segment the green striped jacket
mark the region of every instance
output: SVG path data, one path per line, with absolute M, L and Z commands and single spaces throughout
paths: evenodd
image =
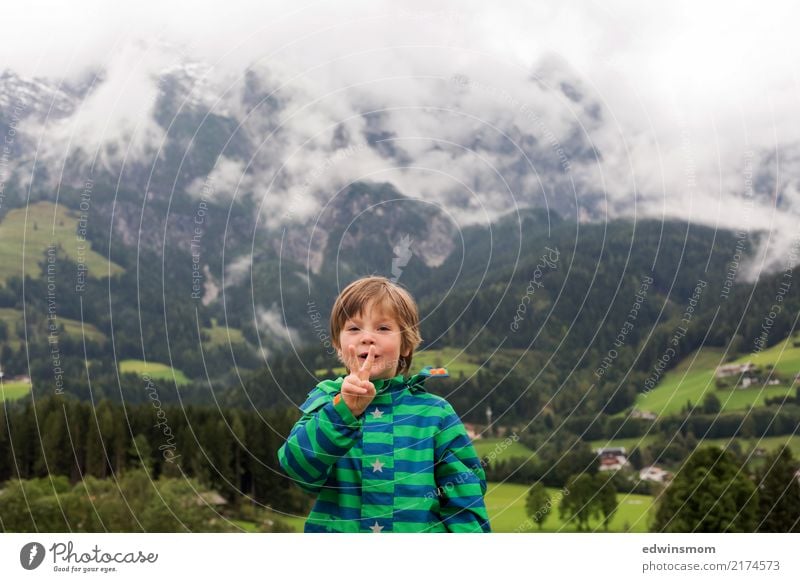
M 486 490 L 485 472 L 459 417 L 447 400 L 424 391 L 423 382 L 431 375 L 427 369 L 406 380 L 401 374 L 391 379 L 373 381 L 377 394 L 363 415 L 356 419 L 342 398 L 333 399 L 340 391 L 343 378 L 323 381 L 314 388 L 300 408 L 303 414 L 278 452 L 279 462 L 288 475 L 305 491 L 318 496 L 305 525 L 305 532 L 490 532 L 490 526 L 483 496 Z

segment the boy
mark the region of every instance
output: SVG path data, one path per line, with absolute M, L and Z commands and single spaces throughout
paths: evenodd
M 306 532 L 490 532 L 490 527 L 483 497 L 486 490 L 485 473 L 457 414 L 443 398 L 425 392 L 423 382 L 432 375 L 447 375 L 443 369 L 425 371 L 406 379 L 415 348 L 420 344 L 418 307 L 409 293 L 384 277 L 367 277 L 349 284 L 337 298 L 331 314 L 331 338 L 339 357 L 350 371 L 346 377 L 320 382 L 301 406 L 302 415 L 278 453 L 280 464 L 302 489 L 318 496 L 304 528 Z

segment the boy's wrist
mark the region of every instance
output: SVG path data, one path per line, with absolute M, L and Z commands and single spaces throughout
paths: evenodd
M 334 397 L 332 402 L 333 406 L 339 413 L 345 423 L 349 425 L 360 424 L 360 420 L 354 412 L 349 407 L 341 395 L 341 393 L 337 393 Z

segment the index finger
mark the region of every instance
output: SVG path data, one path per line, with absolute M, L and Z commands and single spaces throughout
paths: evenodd
M 351 373 L 355 373 L 358 375 L 360 371 L 358 363 L 358 359 L 357 352 L 355 346 L 350 345 L 348 349 L 348 367 Z
M 358 373 L 359 378 L 363 380 L 369 380 L 369 373 L 371 369 L 374 359 L 374 345 L 371 345 L 368 352 L 367 356 Z

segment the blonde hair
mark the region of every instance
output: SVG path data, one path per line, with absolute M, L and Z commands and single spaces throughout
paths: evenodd
M 394 317 L 401 329 L 401 338 L 400 357 L 397 373 L 405 375 L 410 369 L 414 351 L 420 344 L 422 340 L 419 329 L 419 314 L 416 302 L 408 291 L 384 277 L 378 276 L 372 276 L 359 279 L 349 284 L 338 296 L 332 309 L 330 321 L 330 328 L 333 345 L 340 351 L 340 336 L 345 324 L 348 319 L 362 314 L 364 309 L 370 304 L 376 307 L 387 307 Z

